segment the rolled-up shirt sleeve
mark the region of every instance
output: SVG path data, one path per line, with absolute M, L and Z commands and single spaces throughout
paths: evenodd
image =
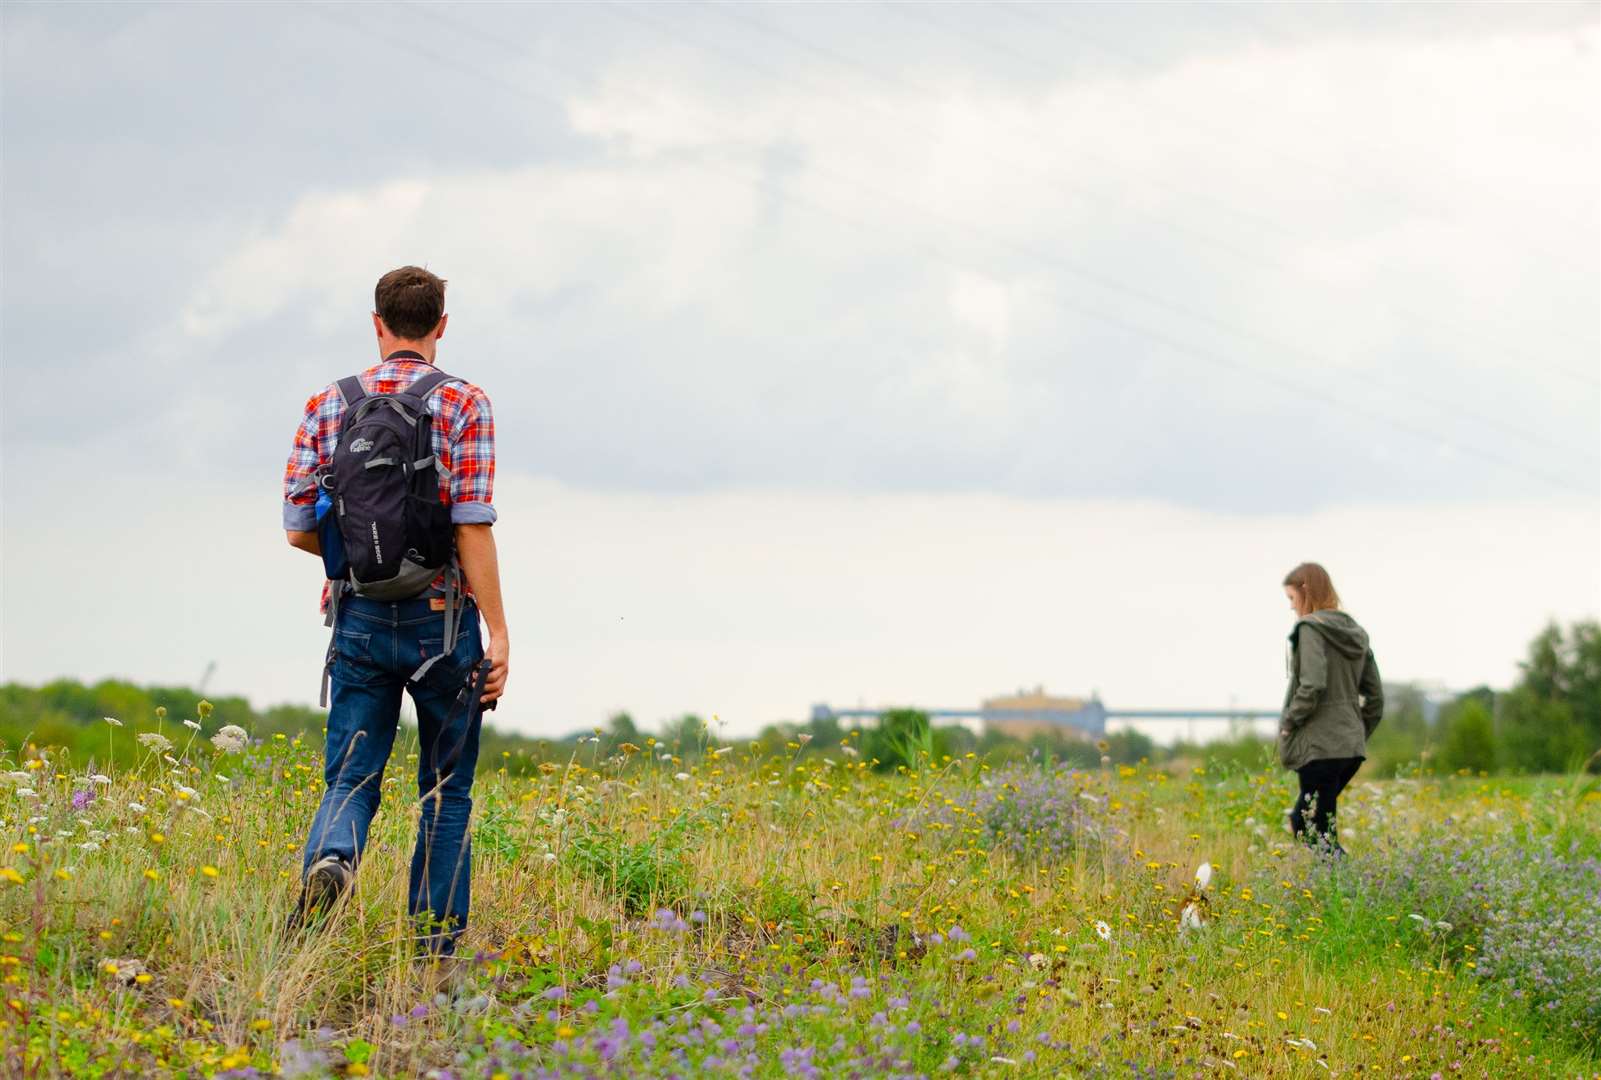
M 498 515 L 492 504 L 495 468 L 494 425 L 490 401 L 480 388 L 473 387 L 452 427 L 450 442 L 449 482 L 452 522 L 456 524 L 494 524 Z
M 316 528 L 315 506 L 316 486 L 301 486 L 319 465 L 318 442 L 318 407 L 321 394 L 308 401 L 302 420 L 295 433 L 284 476 L 283 528 L 289 531 L 310 531 Z

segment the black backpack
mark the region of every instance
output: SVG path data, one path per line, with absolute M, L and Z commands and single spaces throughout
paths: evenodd
M 331 589 L 326 624 L 333 626 L 340 601 L 346 593 L 383 601 L 410 599 L 423 595 L 442 572 L 446 575 L 443 656 L 453 651 L 460 612 L 460 570 L 455 557 L 454 530 L 448 506 L 439 497 L 439 478 L 449 473 L 433 452 L 433 421 L 427 405 L 428 395 L 443 382 L 461 380 L 434 369 L 402 390 L 389 394 L 368 394 L 356 375 L 338 380 L 337 386 L 346 407 L 332 460 L 315 474 L 321 505 L 318 533 Z M 322 701 L 325 705 L 334 652 L 331 640 L 323 677 Z M 429 657 L 410 679 L 416 683 L 439 657 Z

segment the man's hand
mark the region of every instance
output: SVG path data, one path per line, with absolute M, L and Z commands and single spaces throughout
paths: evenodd
M 499 698 L 503 693 L 509 670 L 509 644 L 505 635 L 492 635 L 484 655 L 491 665 L 483 686 L 484 692 L 481 697 L 481 703 L 488 704 Z
M 473 592 L 475 601 L 483 616 L 490 639 L 485 654 L 491 665 L 481 701 L 486 704 L 495 700 L 503 693 L 509 666 L 509 642 L 502 603 L 496 546 L 489 524 L 458 524 L 455 529 L 456 548 L 462 569 Z

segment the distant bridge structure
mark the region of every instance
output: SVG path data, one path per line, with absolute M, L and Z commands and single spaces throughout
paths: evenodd
M 1129 721 L 1161 722 L 1234 721 L 1251 724 L 1264 720 L 1278 720 L 1279 709 L 1194 709 L 1178 708 L 1156 709 L 1108 709 L 1097 699 L 1092 698 L 1077 708 L 934 708 L 907 706 L 927 715 L 932 723 L 949 722 L 971 727 L 975 726 L 1008 728 L 1022 724 L 1034 730 L 1062 728 L 1086 738 L 1099 738 L 1106 733 L 1108 722 Z M 814 720 L 863 720 L 876 722 L 895 708 L 870 708 L 862 707 L 835 709 L 825 703 L 812 706 L 811 715 Z

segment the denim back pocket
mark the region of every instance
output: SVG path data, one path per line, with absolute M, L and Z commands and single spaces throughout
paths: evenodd
M 349 631 L 341 628 L 335 630 L 333 676 L 343 682 L 353 684 L 366 684 L 381 678 L 382 672 L 373 657 L 371 647 L 372 633 Z

